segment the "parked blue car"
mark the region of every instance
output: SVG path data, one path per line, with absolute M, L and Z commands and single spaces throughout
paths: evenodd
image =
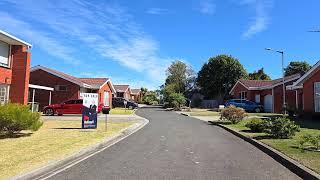
M 258 113 L 263 112 L 264 109 L 263 106 L 257 103 L 250 101 L 242 99 L 230 99 L 232 100 L 228 100 L 225 104 L 226 108 L 227 107 L 232 105 L 237 107 L 242 108 L 246 111 L 249 112 L 254 112 Z

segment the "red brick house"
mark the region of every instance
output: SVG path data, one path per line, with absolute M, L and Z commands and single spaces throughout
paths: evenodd
M 318 61 L 309 71 L 300 78 L 292 85 L 287 87 L 288 90 L 291 90 L 295 92 L 295 98 L 297 103 L 295 105 L 297 108 L 303 110 L 304 113 L 311 114 L 315 114 L 319 115 L 320 113 L 320 61 Z
M 36 66 L 30 69 L 30 84 L 36 84 L 42 86 L 50 87 L 54 88 L 51 97 L 51 104 L 57 104 L 72 99 L 80 99 L 80 93 L 99 93 L 99 103 L 102 104 L 112 106 L 112 94 L 116 92 L 111 81 L 109 78 L 79 78 L 54 70 L 46 67 L 40 66 Z M 35 102 L 39 102 L 41 107 L 48 105 L 48 101 L 49 91 L 37 91 L 35 95 Z
M 142 96 L 141 89 L 131 89 L 131 98 L 136 102 L 141 102 L 142 100 Z
M 126 99 L 130 100 L 132 99 L 131 94 L 132 93 L 130 88 L 129 85 L 114 85 L 116 92 L 116 97 L 122 97 Z
M 230 92 L 233 98 L 240 99 L 246 99 L 258 103 L 262 104 L 264 106 L 265 112 L 269 112 L 280 113 L 282 112 L 283 102 L 283 91 L 282 78 L 274 80 L 247 80 L 241 79 L 235 84 Z M 286 92 L 286 103 L 290 106 L 295 106 L 296 100 L 296 95 L 295 91 L 287 89 Z M 299 74 L 285 77 L 285 86 L 291 85 L 298 80 L 301 76 Z
M 27 104 L 28 100 L 29 80 L 30 62 L 31 58 L 31 54 L 29 51 L 32 46 L 28 43 L 9 34 L 5 32 L 0 30 L 0 105 L 9 102 L 16 103 Z

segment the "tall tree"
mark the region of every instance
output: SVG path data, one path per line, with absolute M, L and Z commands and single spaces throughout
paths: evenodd
M 192 80 L 194 76 L 193 70 L 184 63 L 184 62 L 177 60 L 178 61 L 174 61 L 168 68 L 166 72 L 167 74 L 166 83 L 165 81 L 165 86 L 170 86 L 170 89 L 177 93 L 185 93 L 190 87 L 193 81 Z
M 306 73 L 307 71 L 311 69 L 311 68 L 310 64 L 305 61 L 294 61 L 290 62 L 288 66 L 285 69 L 285 76 L 288 76 L 300 73 L 302 75 Z
M 265 73 L 263 68 L 262 68 L 257 71 L 252 72 L 254 73 L 249 73 L 249 79 L 252 80 L 271 80 L 271 78 Z
M 248 75 L 246 71 L 239 61 L 239 60 L 231 56 L 225 55 L 218 55 L 218 56 L 210 58 L 207 63 L 204 64 L 198 74 L 197 83 L 201 90 L 204 96 L 208 98 L 217 98 L 221 101 L 226 97 L 233 86 L 239 79 L 244 78 L 248 78 Z

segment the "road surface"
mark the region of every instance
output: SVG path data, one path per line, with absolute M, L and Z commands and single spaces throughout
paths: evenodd
M 137 111 L 137 115 L 144 117 L 150 120 L 149 124 L 139 131 L 111 147 L 57 174 L 49 178 L 58 180 L 65 179 L 118 179 L 184 179 L 188 179 L 192 180 L 199 179 L 242 179 L 246 180 L 253 179 L 300 179 L 296 175 L 268 156 L 250 144 L 222 129 L 218 127 L 209 125 L 202 121 L 180 115 L 174 112 L 169 112 L 159 108 L 143 108 Z

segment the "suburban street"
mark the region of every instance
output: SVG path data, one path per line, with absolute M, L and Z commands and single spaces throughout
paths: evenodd
M 101 152 L 49 178 L 58 180 L 65 179 L 247 179 L 300 179 L 296 175 L 262 152 L 250 144 L 244 141 L 224 130 L 218 127 L 209 125 L 203 121 L 180 115 L 174 112 L 170 112 L 160 108 L 140 108 L 135 114 L 148 119 L 150 122 L 144 128 L 120 142 Z

